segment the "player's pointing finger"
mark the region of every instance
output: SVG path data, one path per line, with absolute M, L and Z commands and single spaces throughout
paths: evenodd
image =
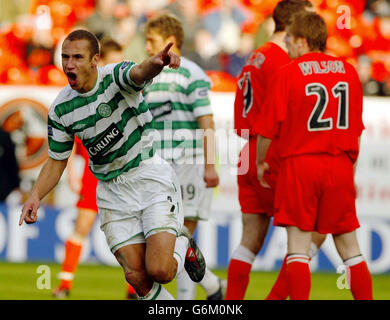
M 25 219 L 26 219 L 27 215 L 31 209 L 26 207 L 25 205 L 22 210 L 22 211 L 19 221 L 19 225 L 20 227 Z
M 167 54 L 172 46 L 173 46 L 173 42 L 169 42 L 165 48 L 164 47 L 163 54 Z

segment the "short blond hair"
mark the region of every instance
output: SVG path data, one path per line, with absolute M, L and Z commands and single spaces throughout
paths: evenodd
M 181 21 L 174 15 L 170 13 L 163 13 L 159 15 L 148 20 L 145 27 L 145 32 L 146 34 L 152 30 L 156 30 L 165 40 L 170 36 L 174 36 L 176 39 L 176 45 L 179 49 L 182 47 L 184 40 L 184 30 Z
M 296 38 L 305 38 L 311 51 L 318 50 L 324 52 L 326 49 L 326 45 L 328 32 L 326 24 L 321 16 L 315 13 L 303 11 L 298 13 L 294 15 L 292 23 L 288 27 L 288 31 Z

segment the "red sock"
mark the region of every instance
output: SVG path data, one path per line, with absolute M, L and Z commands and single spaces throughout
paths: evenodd
M 73 276 L 77 268 L 81 254 L 82 244 L 74 242 L 68 239 L 65 244 L 65 258 L 62 265 L 61 270 L 60 276 L 61 280 L 60 287 L 70 290 L 72 286 L 73 280 Z
M 291 254 L 287 256 L 286 265 L 286 269 L 287 281 L 289 290 L 288 290 L 291 300 L 308 300 L 309 298 L 311 283 L 311 277 L 310 273 L 309 264 L 310 259 L 308 256 L 300 254 Z
M 270 292 L 266 298 L 265 300 L 286 300 L 289 294 L 288 289 L 287 277 L 286 268 L 287 254 L 284 259 L 282 264 L 281 269 L 275 282 Z
M 372 283 L 372 279 L 368 268 L 366 263 L 361 255 L 359 256 L 348 259 L 345 263 L 349 268 L 350 274 L 350 285 L 351 291 L 355 300 L 373 300 Z
M 239 260 L 231 259 L 228 269 L 227 280 L 227 288 L 225 300 L 243 300 L 245 295 L 246 290 L 249 282 L 249 275 L 252 265 L 246 262 Z

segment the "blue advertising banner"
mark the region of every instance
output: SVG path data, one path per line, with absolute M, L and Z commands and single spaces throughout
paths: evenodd
M 21 206 L 8 206 L 0 203 L 0 260 L 14 262 L 41 261 L 61 263 L 64 256 L 64 243 L 73 230 L 73 226 L 77 215 L 77 209 L 72 207 L 59 209 L 54 207 L 42 206 L 39 210 L 37 223 L 28 225 L 24 224 L 20 227 L 18 223 L 21 210 Z M 210 268 L 227 268 L 229 261 L 230 255 L 239 243 L 241 235 L 241 215 L 214 212 L 209 221 L 200 223 L 196 235 L 197 240 L 206 257 L 207 262 Z M 390 271 L 390 219 L 381 217 L 370 217 L 364 216 L 360 218 L 361 226 L 357 232 L 361 248 L 372 273 L 385 273 Z M 271 226 L 263 248 L 257 257 L 253 265 L 253 270 L 278 270 L 286 252 L 286 234 L 285 229 Z M 84 246 L 80 263 L 96 263 L 112 265 L 119 265 L 109 250 L 103 233 L 99 227 L 98 217 L 94 226 Z M 337 253 L 330 234 L 319 252 L 311 261 L 311 271 L 335 271 L 343 264 Z

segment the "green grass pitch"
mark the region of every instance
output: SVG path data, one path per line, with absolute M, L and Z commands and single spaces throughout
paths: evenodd
M 57 274 L 60 270 L 60 264 L 46 264 L 51 272 L 50 281 L 46 283 L 38 280 L 44 274 L 36 272 L 39 266 L 46 263 L 14 263 L 0 262 L 0 300 L 52 300 L 51 293 L 58 284 Z M 118 267 L 82 264 L 78 268 L 74 282 L 74 286 L 69 299 L 82 300 L 125 300 L 126 286 L 122 269 Z M 352 296 L 349 290 L 339 290 L 336 285 L 339 274 L 330 272 L 331 273 L 313 273 L 310 299 L 319 300 L 351 300 Z M 277 272 L 252 272 L 245 300 L 261 300 L 265 298 L 277 276 Z M 390 300 L 390 273 L 381 275 L 373 275 L 374 298 L 380 300 Z M 165 286 L 175 297 L 176 291 L 175 280 Z M 204 300 L 207 296 L 198 285 L 196 299 Z M 216 275 L 226 279 L 226 270 L 215 270 Z M 51 289 L 38 289 L 37 282 L 47 285 L 51 285 Z

